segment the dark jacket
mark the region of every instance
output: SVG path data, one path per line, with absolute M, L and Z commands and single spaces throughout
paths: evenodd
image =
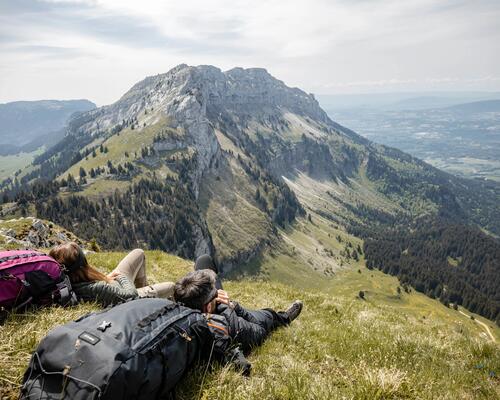
M 139 298 L 139 296 L 134 284 L 125 275 L 119 275 L 113 282 L 109 283 L 102 281 L 81 282 L 72 284 L 72 287 L 79 301 L 96 301 L 105 307 L 109 305 L 117 304 L 127 300 Z

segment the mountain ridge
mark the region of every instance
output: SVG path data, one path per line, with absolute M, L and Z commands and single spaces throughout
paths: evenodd
M 458 104 L 453 106 L 447 108 L 456 112 L 467 112 L 471 113 L 480 112 L 500 112 L 500 99 L 494 99 L 490 100 L 487 100 L 471 102 Z
M 287 162 L 278 167 L 280 157 L 290 162 L 294 149 L 301 146 L 301 135 L 296 132 L 284 138 L 293 129 L 302 131 L 319 153 L 324 152 L 323 161 L 339 175 L 349 170 L 353 171 L 365 162 L 373 159 L 369 154 L 387 155 L 398 158 L 406 162 L 419 164 L 432 174 L 441 175 L 443 181 L 454 177 L 448 176 L 416 159 L 396 150 L 373 144 L 355 133 L 330 120 L 313 96 L 295 88 L 289 88 L 282 82 L 274 78 L 262 68 L 249 69 L 235 68 L 225 72 L 213 66 L 189 67 L 184 63 L 164 74 L 148 77 L 136 84 L 115 103 L 109 106 L 104 106 L 83 114 L 71 121 L 68 127 L 68 135 L 110 136 L 131 125 L 139 135 L 144 126 L 158 123 L 162 115 L 167 116 L 169 128 L 180 131 L 183 139 L 167 137 L 155 144 L 157 149 L 166 148 L 174 149 L 192 147 L 196 153 L 196 166 L 192 174 L 193 190 L 197 198 L 201 176 L 220 156 L 221 148 L 213 128 L 231 122 L 241 131 L 233 135 L 229 133 L 231 126 L 224 126 L 226 136 L 238 145 L 246 147 L 249 143 L 247 132 L 263 135 L 265 143 L 285 148 L 289 155 L 284 153 L 270 166 L 277 178 L 288 167 Z M 291 110 L 296 114 L 314 121 L 302 121 L 298 117 L 288 122 L 286 112 Z M 355 151 L 358 144 L 364 145 L 369 153 L 365 154 Z M 350 145 L 343 146 L 344 138 L 354 141 L 354 148 Z M 294 155 L 302 166 L 303 151 Z M 333 145 L 330 140 L 332 135 L 339 137 Z M 256 119 L 253 114 L 252 103 L 256 106 Z M 141 113 L 141 124 L 134 122 Z M 266 135 L 265 130 L 274 130 L 273 134 Z M 308 164 L 313 165 L 317 160 L 311 159 Z M 354 152 L 345 156 L 338 153 Z M 269 126 L 262 127 L 262 120 Z M 221 122 L 220 118 L 229 118 Z

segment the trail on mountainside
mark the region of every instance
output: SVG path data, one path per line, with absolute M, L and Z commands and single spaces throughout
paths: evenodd
M 496 339 L 495 338 L 491 332 L 487 324 L 483 323 L 483 322 L 476 319 L 473 320 L 478 323 L 484 327 L 487 333 L 493 342 L 496 343 Z M 465 316 L 469 318 L 471 317 L 471 316 L 459 310 L 460 313 Z

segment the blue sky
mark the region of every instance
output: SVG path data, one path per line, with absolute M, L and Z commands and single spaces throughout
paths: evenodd
M 87 98 L 101 105 L 115 101 L 136 82 L 149 75 L 165 72 L 179 63 L 215 65 L 225 70 L 236 66 L 265 68 L 288 84 L 318 94 L 445 90 L 500 90 L 500 1 L 486 0 L 465 1 L 393 0 L 231 0 L 11 0 L 0 0 L 0 102 L 17 100 Z

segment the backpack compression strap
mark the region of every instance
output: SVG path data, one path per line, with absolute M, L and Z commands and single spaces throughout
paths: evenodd
M 153 338 L 160 334 L 161 332 L 169 327 L 179 320 L 185 317 L 195 313 L 201 313 L 197 310 L 186 308 L 178 314 L 171 317 L 167 321 L 156 328 L 147 336 L 143 338 L 134 345 L 132 349 L 136 351 L 141 351 L 151 340 Z
M 2 263 L 6 261 L 9 261 L 19 259 L 28 258 L 36 256 L 45 256 L 45 254 L 36 252 L 32 253 L 21 254 L 0 258 L 0 263 Z

